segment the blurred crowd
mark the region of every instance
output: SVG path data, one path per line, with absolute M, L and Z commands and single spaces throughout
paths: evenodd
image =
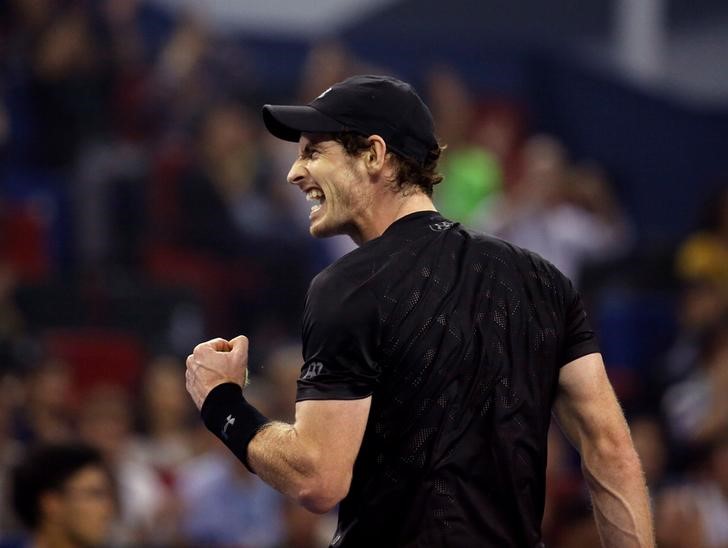
M 355 73 L 388 71 L 357 58 L 335 41 L 311 46 L 295 91 L 284 97 L 261 84 L 248 51 L 230 35 L 217 35 L 196 17 L 164 14 L 137 0 L 9 0 L 0 8 L 0 546 L 29 546 L 29 539 L 64 534 L 90 545 L 290 547 L 322 546 L 331 538 L 333 517 L 310 515 L 249 474 L 202 425 L 184 388 L 184 359 L 196 343 L 208 337 L 247 334 L 251 340 L 251 399 L 269 417 L 291 421 L 300 362 L 299 325 L 307 284 L 315 273 L 353 247 L 344 237 L 317 242 L 308 236 L 308 203 L 284 179 L 296 148 L 266 135 L 258 113 L 262 102 L 309 101 L 333 83 Z M 674 245 L 663 262 L 641 244 L 604 165 L 573 157 L 557 137 L 536 133 L 526 105 L 510 98 L 477 95 L 451 67 L 436 64 L 418 83 L 447 149 L 441 166 L 446 180 L 434 190 L 436 203 L 444 215 L 538 252 L 564 271 L 583 293 L 604 346 L 609 371 L 627 414 L 652 494 L 659 545 L 671 548 L 728 547 L 728 368 L 728 183 L 718 184 L 693 232 Z M 599 544 L 576 455 L 555 427 L 550 440 L 545 536 L 548 546 L 568 548 Z

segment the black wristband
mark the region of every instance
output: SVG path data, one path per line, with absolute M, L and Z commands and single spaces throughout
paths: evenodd
M 259 430 L 271 421 L 245 400 L 240 386 L 234 383 L 226 383 L 217 386 L 210 392 L 204 401 L 201 410 L 201 416 L 206 427 L 221 440 L 246 467 L 250 472 L 255 473 L 248 463 L 247 454 L 247 449 L 250 442 Z

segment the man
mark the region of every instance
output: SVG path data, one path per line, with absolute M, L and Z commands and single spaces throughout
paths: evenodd
M 30 532 L 29 547 L 58 548 L 86 548 L 106 545 L 115 513 L 115 503 L 111 479 L 99 453 L 90 447 L 80 444 L 60 444 L 39 447 L 29 453 L 13 473 L 12 488 L 13 503 L 18 516 Z
M 327 512 L 340 503 L 338 528 L 331 546 L 436 546 L 469 547 L 542 546 L 540 527 L 544 502 L 547 433 L 552 407 L 564 430 L 581 453 L 600 532 L 605 546 L 649 546 L 653 545 L 648 498 L 639 463 L 579 297 L 567 279 L 542 258 L 508 243 L 471 232 L 437 214 L 431 199 L 439 153 L 430 112 L 409 85 L 388 77 L 356 76 L 331 87 L 307 106 L 264 106 L 265 125 L 275 136 L 299 143 L 299 153 L 287 178 L 312 200 L 310 233 L 317 237 L 346 233 L 360 246 L 315 277 L 307 295 L 303 330 L 304 362 L 298 384 L 296 416 L 292 425 L 269 421 L 246 402 L 241 393 L 247 368 L 247 338 L 217 339 L 198 345 L 188 358 L 187 386 L 206 423 L 253 472 L 314 512 Z

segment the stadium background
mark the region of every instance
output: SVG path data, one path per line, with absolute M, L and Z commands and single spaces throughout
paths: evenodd
M 344 238 L 316 242 L 307 235 L 307 203 L 284 179 L 296 146 L 277 142 L 264 133 L 259 114 L 262 103 L 307 102 L 332 83 L 357 72 L 390 73 L 412 82 L 430 105 L 447 152 L 442 167 L 447 178 L 434 195 L 444 214 L 539 251 L 571 275 L 582 290 L 599 335 L 609 372 L 627 412 L 654 499 L 658 537 L 666 547 L 726 546 L 728 540 L 728 241 L 728 7 L 721 1 L 644 0 L 466 2 L 379 0 L 364 6 L 353 2 L 239 2 L 7 0 L 0 5 L 0 486 L 7 492 L 7 472 L 33 442 L 82 439 L 99 447 L 114 466 L 122 509 L 113 532 L 117 545 L 196 546 L 318 546 L 331 530 L 331 516 L 317 517 L 293 506 L 246 473 L 201 426 L 184 390 L 183 360 L 195 343 L 212 336 L 248 335 L 251 340 L 252 398 L 270 417 L 291 419 L 300 357 L 299 323 L 306 286 L 316 272 L 352 247 Z M 577 457 L 555 430 L 550 442 L 549 491 L 543 531 L 550 547 L 596 545 Z M 0 503 L 0 540 L 23 536 L 5 494 Z

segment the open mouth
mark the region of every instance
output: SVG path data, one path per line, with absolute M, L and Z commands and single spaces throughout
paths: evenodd
M 312 189 L 306 192 L 306 200 L 314 203 L 311 207 L 310 218 L 317 212 L 321 209 L 325 201 L 325 196 L 322 190 L 318 189 Z

